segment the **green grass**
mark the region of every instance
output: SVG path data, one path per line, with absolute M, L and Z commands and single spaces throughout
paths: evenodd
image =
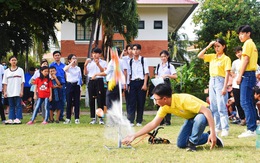
M 160 130 L 157 136 L 169 139 L 172 143 L 168 145 L 161 144 L 159 145 L 151 145 L 147 143 L 147 137 L 138 143 L 133 145 L 134 149 L 117 149 L 107 150 L 104 146 L 108 146 L 117 147 L 117 142 L 109 140 L 104 137 L 104 126 L 98 125 L 89 125 L 88 123 L 90 120 L 89 115 L 80 115 L 81 124 L 77 125 L 73 123 L 69 125 L 59 124 L 40 125 L 42 119 L 39 115 L 37 118 L 37 124 L 29 126 L 24 124 L 29 120 L 30 115 L 24 115 L 23 125 L 0 125 L 0 162 L 12 163 L 13 162 L 55 162 L 59 163 L 70 162 L 74 163 L 79 162 L 132 162 L 260 162 L 260 151 L 255 149 L 255 138 L 238 139 L 237 136 L 246 128 L 236 125 L 230 125 L 230 136 L 223 138 L 225 145 L 224 149 L 216 148 L 213 150 L 209 150 L 209 145 L 205 145 L 198 147 L 198 152 L 188 152 L 184 149 L 180 149 L 176 147 L 176 141 L 179 130 L 184 120 L 173 116 L 172 119 L 172 126 L 167 126 Z M 144 116 L 145 123 L 149 122 L 154 116 L 148 115 Z M 135 127 L 136 132 L 141 127 Z M 138 138 L 134 143 L 138 141 Z

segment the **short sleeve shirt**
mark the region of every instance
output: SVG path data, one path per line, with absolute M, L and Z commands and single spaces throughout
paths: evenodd
M 194 118 L 199 112 L 202 106 L 208 107 L 208 104 L 205 102 L 192 95 L 188 94 L 172 94 L 172 99 L 171 106 L 166 105 L 159 108 L 158 113 L 157 111 L 157 116 L 162 118 L 166 116 L 166 114 L 170 113 L 183 118 L 188 119 Z
M 248 39 L 244 44 L 242 49 L 243 49 L 242 51 L 241 62 L 243 62 L 245 56 L 248 56 L 249 58 L 249 62 L 247 66 L 245 71 L 256 71 L 257 69 L 258 52 L 255 44 L 252 39 Z
M 229 57 L 224 54 L 222 54 L 222 56 L 218 58 L 216 54 L 208 54 L 204 56 L 204 60 L 205 62 L 209 62 L 210 66 L 209 64 L 209 72 L 211 77 L 219 76 L 224 77 L 225 77 L 226 73 L 226 71 L 231 70 L 231 61 Z
M 52 83 L 51 79 L 47 80 L 49 79 L 45 78 L 43 80 L 39 78 L 36 78 L 35 83 L 36 87 L 37 87 L 38 97 L 41 98 L 49 98 L 50 96 L 50 88 L 52 88 Z

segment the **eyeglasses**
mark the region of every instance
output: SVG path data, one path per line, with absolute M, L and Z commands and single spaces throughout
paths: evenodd
M 156 101 L 164 99 L 162 97 L 157 99 L 155 98 L 153 99 Z

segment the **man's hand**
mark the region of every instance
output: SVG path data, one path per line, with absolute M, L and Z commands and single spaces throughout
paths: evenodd
M 134 135 L 130 135 L 126 136 L 122 141 L 122 144 L 125 145 L 130 145 L 133 140 L 135 139 Z
M 217 139 L 216 140 L 216 135 L 211 133 L 210 134 L 208 138 L 208 142 L 206 143 L 211 144 L 210 150 L 211 150 L 215 147 Z

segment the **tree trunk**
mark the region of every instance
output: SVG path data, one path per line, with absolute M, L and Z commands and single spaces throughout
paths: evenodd
M 90 58 L 91 56 L 92 47 L 92 43 L 94 39 L 94 35 L 96 27 L 97 20 L 95 17 L 92 22 L 91 37 L 90 36 L 89 46 L 88 53 L 87 57 Z

